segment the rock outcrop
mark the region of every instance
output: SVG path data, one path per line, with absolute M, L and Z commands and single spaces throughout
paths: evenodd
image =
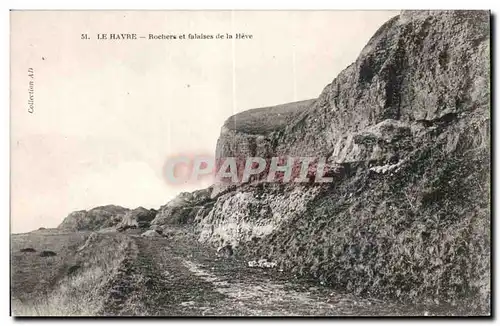
M 153 209 L 146 209 L 142 207 L 136 208 L 136 209 L 128 211 L 125 215 L 122 220 L 118 225 L 118 230 L 123 230 L 129 228 L 148 228 L 152 220 L 156 217 L 157 211 Z
M 285 113 L 286 118 L 273 123 L 277 108 L 261 109 L 233 116 L 223 127 L 216 151 L 217 158 L 245 156 L 325 157 L 344 166 L 348 172 L 334 183 L 319 185 L 246 184 L 233 189 L 216 184 L 212 196 L 216 202 L 196 217 L 201 241 L 212 242 L 220 246 L 228 243 L 240 254 L 255 258 L 266 257 L 284 269 L 354 293 L 411 300 L 469 300 L 471 305 L 483 310 L 489 307 L 490 277 L 490 20 L 488 11 L 409 11 L 395 17 L 383 25 L 370 40 L 354 63 L 341 72 L 323 91 L 316 100 L 303 102 Z M 261 122 L 264 127 L 259 129 L 256 122 Z
M 59 226 L 58 228 L 78 231 L 79 230 L 89 230 L 94 231 L 118 225 L 122 220 L 125 214 L 129 212 L 129 209 L 114 205 L 107 205 L 94 208 L 88 211 L 84 210 L 73 212 L 67 216 Z
M 124 230 L 130 228 L 148 228 L 151 222 L 156 216 L 157 211 L 153 209 L 147 209 L 140 207 L 132 210 L 120 206 L 110 205 L 93 208 L 88 211 L 83 210 L 74 212 L 68 215 L 58 227 L 60 229 L 64 229 L 78 231 L 85 231 Z
M 140 207 L 133 209 L 124 208 L 119 206 L 111 205 L 97 207 L 87 211 L 86 210 L 76 211 L 69 214 L 57 228 L 76 231 L 90 231 L 109 232 L 124 231 L 128 229 L 135 228 L 146 229 L 151 227 L 152 230 L 158 231 L 169 225 L 180 225 L 189 224 L 193 222 L 199 214 L 206 215 L 212 208 L 215 201 L 211 199 L 212 187 L 195 191 L 190 193 L 186 192 L 180 194 L 175 198 L 157 210 Z
M 154 230 L 148 230 L 141 234 L 142 237 L 162 237 L 162 234 L 161 234 Z
M 211 196 L 212 188 L 202 189 L 191 193 L 187 192 L 184 192 L 180 194 L 175 198 L 159 209 L 157 215 L 151 223 L 151 225 L 187 224 L 188 223 L 192 223 L 195 219 L 198 213 L 208 211 L 211 207 L 212 201 L 210 197 Z

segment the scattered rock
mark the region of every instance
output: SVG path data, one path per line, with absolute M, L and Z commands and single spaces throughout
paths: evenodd
M 33 248 L 29 247 L 28 248 L 24 248 L 19 251 L 21 252 L 35 252 L 37 251 Z
M 181 302 L 180 305 L 183 306 L 191 306 L 195 305 L 195 302 L 193 301 L 184 301 L 186 302 Z
M 68 270 L 67 275 L 70 276 L 75 274 L 81 267 L 80 265 L 75 265 L 71 266 Z
M 58 255 L 55 252 L 47 250 L 42 251 L 39 255 L 41 257 L 52 257 Z
M 278 265 L 274 262 L 271 262 L 266 259 L 260 259 L 257 261 L 253 260 L 248 262 L 248 266 L 252 268 L 256 267 L 261 268 L 273 268 L 277 266 Z
M 232 256 L 234 252 L 232 246 L 229 244 L 222 246 L 217 249 L 217 256 L 221 257 L 228 258 Z
M 154 230 L 148 230 L 141 234 L 142 237 L 161 237 L 162 235 L 156 231 Z

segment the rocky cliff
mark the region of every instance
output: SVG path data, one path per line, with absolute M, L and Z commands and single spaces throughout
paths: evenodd
M 384 24 L 369 41 L 355 62 L 345 69 L 323 90 L 318 99 L 243 113 L 230 118 L 223 128 L 217 147 L 217 157 L 234 156 L 324 156 L 347 167 L 349 172 L 335 183 L 320 186 L 262 184 L 244 185 L 222 194 L 215 191 L 213 208 L 205 215 L 196 217 L 201 241 L 214 242 L 219 245 L 230 243 L 243 255 L 268 258 L 283 268 L 304 276 L 316 278 L 329 285 L 360 294 L 395 297 L 405 300 L 457 300 L 481 298 L 471 303 L 483 308 L 489 305 L 490 213 L 490 44 L 489 13 L 482 11 L 410 11 L 403 13 Z M 259 129 L 255 121 L 262 121 L 263 128 Z
M 276 141 L 274 135 L 279 131 L 284 129 L 316 101 L 313 99 L 296 102 L 284 104 L 271 107 L 258 108 L 239 113 L 227 119 L 221 129 L 221 133 L 217 143 L 215 155 L 219 167 L 222 160 L 227 157 L 233 157 L 237 158 L 238 167 L 244 167 L 246 157 L 258 157 L 265 158 L 270 157 L 275 153 Z M 213 186 L 212 199 L 231 187 L 224 182 L 220 182 Z

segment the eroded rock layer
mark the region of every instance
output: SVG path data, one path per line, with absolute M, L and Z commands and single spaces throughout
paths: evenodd
M 316 278 L 329 285 L 360 294 L 395 297 L 406 300 L 468 300 L 479 309 L 489 308 L 490 250 L 490 43 L 489 13 L 482 11 L 409 11 L 393 18 L 379 29 L 364 48 L 356 61 L 338 75 L 316 100 L 306 102 L 290 115 L 286 124 L 276 122 L 276 128 L 269 128 L 269 121 L 262 132 L 248 127 L 252 121 L 264 121 L 277 115 L 271 108 L 246 115 L 242 114 L 228 120 L 240 122 L 223 129 L 217 148 L 217 157 L 245 155 L 260 156 L 324 156 L 346 167 L 349 172 L 333 183 L 319 186 L 254 184 L 244 185 L 220 194 L 215 186 L 215 203 L 208 213 L 197 217 L 200 240 L 221 244 L 228 243 L 247 256 L 264 257 L 300 275 Z

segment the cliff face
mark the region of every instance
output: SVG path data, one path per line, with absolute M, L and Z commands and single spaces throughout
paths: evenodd
M 221 129 L 221 133 L 217 143 L 215 156 L 217 161 L 229 157 L 240 158 L 239 165 L 244 166 L 244 159 L 247 157 L 260 157 L 264 158 L 271 157 L 275 150 L 276 140 L 274 136 L 277 132 L 284 129 L 293 121 L 315 102 L 315 99 L 307 100 L 270 107 L 254 109 L 242 112 L 227 119 Z M 222 192 L 228 189 L 230 186 L 221 182 L 214 186 L 211 196 L 214 198 Z
M 489 15 L 484 12 L 419 12 L 405 12 L 387 22 L 378 30 L 365 47 L 356 61 L 338 75 L 330 85 L 326 86 L 316 102 L 279 134 L 275 152 L 292 155 L 330 155 L 338 161 L 353 161 L 370 158 L 383 159 L 385 153 L 394 151 L 381 145 L 368 148 L 356 141 L 356 136 L 365 133 L 373 133 L 369 129 L 382 123 L 397 121 L 399 128 L 410 128 L 414 122 L 428 123 L 437 122 L 441 119 L 452 119 L 461 114 L 465 114 L 489 106 Z
M 355 62 L 339 74 L 323 91 L 317 99 L 246 111 L 229 118 L 224 125 L 216 148 L 216 158 L 247 156 L 270 157 L 280 155 L 303 156 L 326 156 L 335 162 L 349 162 L 365 160 L 394 160 L 402 151 L 412 150 L 411 145 L 403 141 L 420 130 L 433 124 L 454 119 L 458 116 L 489 105 L 489 16 L 486 12 L 444 11 L 408 11 L 386 22 L 369 41 Z M 213 197 L 226 187 L 216 186 Z
M 223 183 L 192 193 L 183 193 L 157 211 L 141 209 L 132 210 L 110 206 L 72 213 L 61 224 L 60 228 L 93 230 L 113 226 L 163 227 L 167 225 L 193 223 L 198 231 L 200 241 L 220 246 L 230 244 L 237 254 L 253 260 L 264 258 L 297 275 L 316 279 L 327 285 L 356 294 L 416 301 L 466 302 L 469 307 L 487 313 L 490 305 L 490 32 L 489 12 L 481 11 L 409 11 L 391 19 L 376 32 L 355 61 L 326 86 L 317 99 L 246 111 L 229 118 L 223 126 L 216 150 L 216 158 L 258 156 L 264 158 L 279 156 L 327 158 L 343 168 L 332 183 L 318 184 L 253 182 L 229 187 Z
M 476 298 L 475 304 L 483 308 L 489 305 L 490 199 L 490 65 L 489 13 L 478 11 L 409 11 L 391 19 L 376 32 L 354 63 L 341 72 L 316 100 L 289 105 L 298 109 L 283 110 L 283 106 L 242 113 L 228 120 L 223 128 L 217 147 L 217 158 L 240 155 L 269 157 L 280 155 L 326 157 L 347 167 L 348 171 L 338 182 L 319 186 L 258 184 L 246 185 L 220 195 L 221 185 L 216 185 L 213 195 L 215 203 L 208 213 L 197 216 L 200 240 L 236 246 L 241 254 L 270 258 L 283 268 L 352 292 L 414 300 L 429 298 L 449 301 Z M 268 121 L 261 130 L 250 126 L 256 121 Z M 278 114 L 285 114 L 285 119 L 274 119 Z

